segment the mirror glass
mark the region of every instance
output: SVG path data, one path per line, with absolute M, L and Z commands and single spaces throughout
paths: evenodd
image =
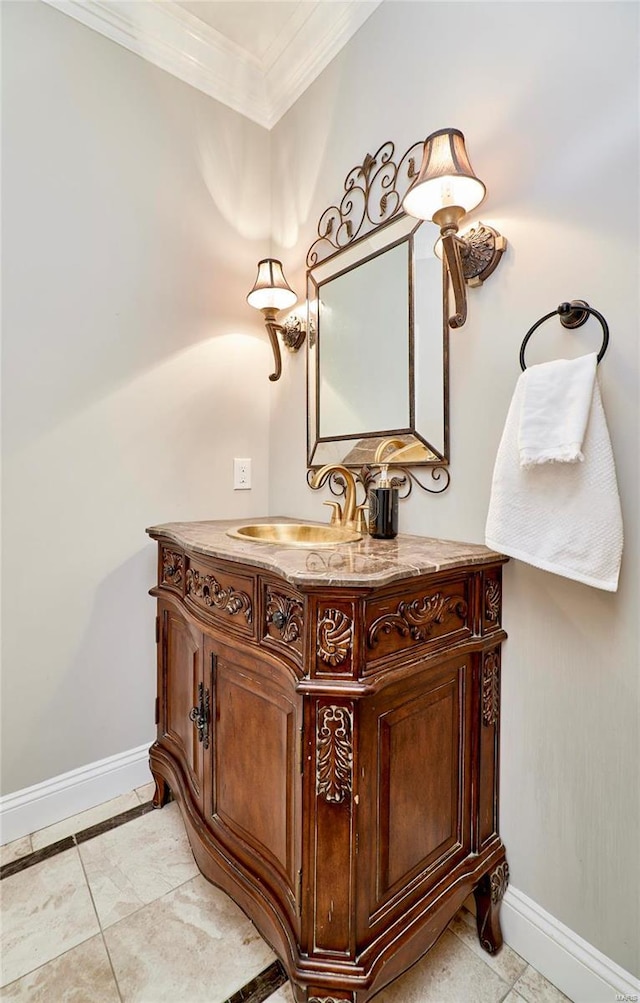
M 318 342 L 319 364 L 319 431 L 321 438 L 340 436 L 346 431 L 362 436 L 375 432 L 408 427 L 410 423 L 410 346 L 408 341 L 395 347 L 391 337 L 382 338 L 363 352 L 359 330 L 390 332 L 400 323 L 403 330 L 409 330 L 408 281 L 410 263 L 407 242 L 403 241 L 328 279 L 318 287 L 320 338 Z M 371 393 L 369 387 L 378 387 L 378 393 Z M 353 375 L 357 371 L 358 379 L 354 382 Z
M 308 462 L 311 467 L 335 462 L 357 467 L 378 462 L 383 451 L 386 463 L 444 465 L 448 462 L 448 328 L 443 300 L 442 264 L 433 251 L 440 231 L 433 223 L 424 223 L 400 213 L 316 264 L 306 273 L 309 317 L 308 358 Z

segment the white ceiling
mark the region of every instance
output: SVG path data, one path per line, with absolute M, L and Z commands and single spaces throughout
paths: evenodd
M 44 0 L 49 4 L 266 127 L 270 129 L 311 83 L 372 13 L 382 0 L 178 0 Z

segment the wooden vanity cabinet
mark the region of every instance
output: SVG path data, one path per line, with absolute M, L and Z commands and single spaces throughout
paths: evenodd
M 295 586 L 271 570 L 250 565 L 244 557 L 226 561 L 177 548 L 175 541 L 152 533 L 159 543 L 158 614 L 158 735 L 149 755 L 159 807 L 171 791 L 178 801 L 199 868 L 241 906 L 283 960 L 297 1003 L 363 1003 L 428 951 L 472 890 L 476 896 L 480 941 L 491 954 L 502 945 L 498 912 L 508 879 L 505 851 L 498 832 L 500 645 L 505 636 L 500 620 L 502 556 L 487 551 L 467 565 L 395 580 L 380 587 L 307 581 Z

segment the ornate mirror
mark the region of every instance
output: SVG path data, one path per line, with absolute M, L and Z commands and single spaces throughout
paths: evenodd
M 313 467 L 335 462 L 354 467 L 383 461 L 402 466 L 419 464 L 439 468 L 448 465 L 448 316 L 441 261 L 433 253 L 440 231 L 433 223 L 421 222 L 401 211 L 401 201 L 421 163 L 423 143 L 415 143 L 397 163 L 391 141 L 348 173 L 340 205 L 328 207 L 319 220 L 317 238 L 307 255 L 308 343 L 308 464 Z

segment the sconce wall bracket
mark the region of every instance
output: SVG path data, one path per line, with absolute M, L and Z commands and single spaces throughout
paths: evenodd
M 304 322 L 298 315 L 293 315 L 285 320 L 281 327 L 281 335 L 283 343 L 287 349 L 293 352 L 298 351 L 304 343 L 306 332 L 306 327 Z
M 506 239 L 490 226 L 480 223 L 458 238 L 461 244 L 460 251 L 463 275 L 466 283 L 472 287 L 481 285 L 493 272 L 499 263 L 507 245 Z

